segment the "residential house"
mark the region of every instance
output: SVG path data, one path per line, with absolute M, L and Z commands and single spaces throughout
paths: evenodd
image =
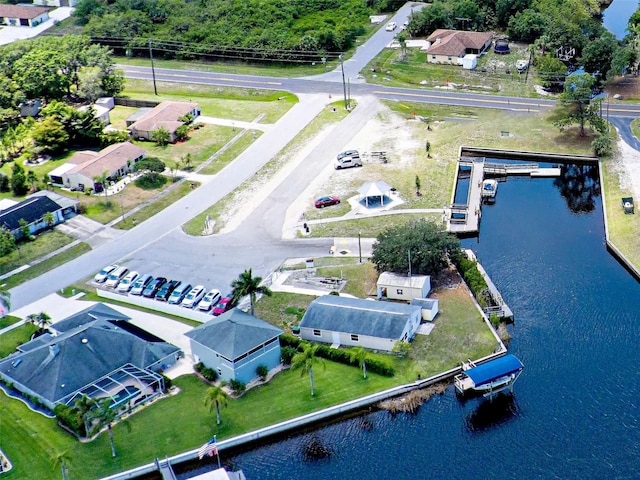
M 43 217 L 50 212 L 53 218 L 52 226 L 64 222 L 65 218 L 63 212 L 65 208 L 46 196 L 32 196 L 19 203 L 4 210 L 0 211 L 0 227 L 9 230 L 17 240 L 23 236 L 20 225 L 22 219 L 28 224 L 29 230 L 29 234 L 32 235 L 50 226 Z
M 161 128 L 166 129 L 170 135 L 170 143 L 176 140 L 176 129 L 186 123 L 179 119 L 187 115 L 195 117 L 199 115 L 200 111 L 197 103 L 170 101 L 164 101 L 150 109 L 141 109 L 141 112 L 130 117 L 126 121 L 127 127 L 135 139 L 147 140 L 151 140 L 152 132 Z
M 326 295 L 313 300 L 304 315 L 300 325 L 300 337 L 306 340 L 331 344 L 337 347 L 342 345 L 351 347 L 360 346 L 370 349 L 386 351 L 391 351 L 398 341 L 411 341 L 415 335 L 421 321 L 421 307 L 398 303 L 384 302 L 331 295 Z
M 40 5 L 52 7 L 75 7 L 79 0 L 35 0 L 32 2 L 36 5 Z
M 428 38 L 429 45 L 426 50 L 427 58 L 427 63 L 443 63 L 457 65 L 462 65 L 463 59 L 466 55 L 470 54 L 479 55 L 485 52 L 491 46 L 493 34 L 490 32 L 477 32 L 453 30 L 441 29 L 437 29 Z
M 48 8 L 24 5 L 16 5 L 0 4 L 0 25 L 13 26 L 19 26 L 34 27 L 48 20 L 49 19 Z
M 431 290 L 430 276 L 420 275 L 409 275 L 390 272 L 383 272 L 378 276 L 377 285 L 378 299 L 401 300 L 410 301 L 414 298 L 426 298 Z
M 104 172 L 108 173 L 107 178 L 113 180 L 128 173 L 136 162 L 144 158 L 147 151 L 129 142 L 124 142 L 108 146 L 99 152 L 89 151 L 79 151 L 70 158 L 68 162 L 53 170 L 48 174 L 52 184 L 58 186 L 69 188 L 73 191 L 84 191 L 88 188 L 97 193 L 104 187 L 93 179 L 101 176 Z
M 111 398 L 114 409 L 133 406 L 151 399 L 160 394 L 164 387 L 164 379 L 159 373 L 175 363 L 182 354 L 180 349 L 129 323 L 129 317 L 103 304 L 98 303 L 51 326 L 52 334 L 46 334 L 19 347 L 18 351 L 0 360 L 0 378 L 24 394 L 34 397 L 51 410 L 58 404 L 74 405 L 75 400 L 86 394 L 91 399 Z
M 256 370 L 258 366 L 265 365 L 270 370 L 274 368 L 280 364 L 280 352 L 279 335 L 283 333 L 280 329 L 254 316 L 235 308 L 184 334 L 189 337 L 193 356 L 196 362 L 201 362 L 209 368 L 216 370 L 220 379 L 229 381 L 233 379 L 246 384 L 258 377 Z

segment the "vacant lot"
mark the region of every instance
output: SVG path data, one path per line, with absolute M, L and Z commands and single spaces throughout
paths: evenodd
M 73 238 L 67 236 L 62 233 L 53 230 L 42 232 L 32 241 L 18 243 L 18 248 L 10 254 L 0 257 L 0 274 L 5 274 L 19 267 L 27 264 L 72 242 Z

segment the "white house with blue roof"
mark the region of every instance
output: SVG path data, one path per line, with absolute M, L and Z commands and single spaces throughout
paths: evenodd
M 384 302 L 331 295 L 327 295 L 318 298 L 310 304 L 300 324 L 300 337 L 306 340 L 331 344 L 335 346 L 363 347 L 376 350 L 391 351 L 398 341 L 411 341 L 415 335 L 421 321 L 421 307 L 402 303 Z
M 258 377 L 256 370 L 258 366 L 265 365 L 270 370 L 278 366 L 281 360 L 279 337 L 284 331 L 254 316 L 235 308 L 184 334 L 189 337 L 193 356 L 196 362 L 202 362 L 205 366 L 216 370 L 221 380 L 236 380 L 246 384 Z

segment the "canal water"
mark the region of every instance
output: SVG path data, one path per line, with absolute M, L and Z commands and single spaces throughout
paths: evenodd
M 640 285 L 606 250 L 600 189 L 594 167 L 566 168 L 562 179 L 533 179 L 513 176 L 499 186 L 495 205 L 484 206 L 480 238 L 465 240 L 464 245 L 473 249 L 515 313 L 510 349 L 526 366 L 512 396 L 502 396 L 492 403 L 482 399 L 458 400 L 451 386 L 445 394 L 433 398 L 415 413 L 394 415 L 378 411 L 231 455 L 222 451 L 222 461 L 229 469 L 242 469 L 248 480 L 283 479 L 469 479 L 563 479 L 640 478 L 640 375 L 638 367 L 640 334 Z M 212 469 L 213 463 L 200 467 L 200 471 Z M 322 382 L 321 372 L 315 381 Z
M 603 12 L 603 25 L 619 39 L 624 38 L 629 18 L 638 9 L 639 5 L 638 0 L 614 0 L 610 6 Z

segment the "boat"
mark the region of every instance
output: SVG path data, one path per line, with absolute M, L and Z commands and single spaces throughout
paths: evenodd
M 513 385 L 521 374 L 524 366 L 518 358 L 511 354 L 508 354 L 503 356 L 478 365 L 470 361 L 463 363 L 462 368 L 462 372 L 454 377 L 454 383 L 457 393 L 463 395 L 471 393 L 477 393 L 490 398 L 501 392 L 506 390 L 513 391 Z
M 489 201 L 494 200 L 497 193 L 498 182 L 494 179 L 487 179 L 483 181 L 482 188 L 482 196 L 485 200 Z

